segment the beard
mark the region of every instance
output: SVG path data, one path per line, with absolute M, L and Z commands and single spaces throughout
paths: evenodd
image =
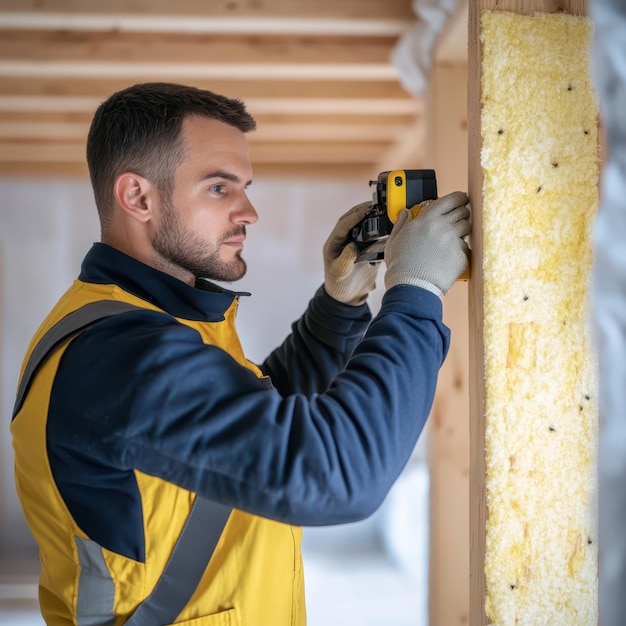
M 246 231 L 244 226 L 238 227 L 222 236 L 213 247 L 194 232 L 185 228 L 170 200 L 165 198 L 162 205 L 162 220 L 159 228 L 153 236 L 151 241 L 154 251 L 158 254 L 163 265 L 171 269 L 179 268 L 191 273 L 196 279 L 200 278 L 228 282 L 237 281 L 245 275 L 247 268 L 246 263 L 238 251 L 233 260 L 227 262 L 220 260 L 219 255 L 222 243 L 229 238 L 244 235 Z

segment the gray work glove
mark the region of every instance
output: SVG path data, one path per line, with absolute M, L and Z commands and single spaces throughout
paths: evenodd
M 417 217 L 412 218 L 412 212 L 405 208 L 400 214 L 386 243 L 384 252 L 387 269 L 385 275 L 385 287 L 388 289 L 397 284 L 408 284 L 422 287 L 440 296 L 446 293 L 467 266 L 468 262 L 467 254 L 468 246 L 463 237 L 469 234 L 471 228 L 469 219 L 470 213 L 467 204 L 469 200 L 466 194 L 461 192 L 453 192 L 423 207 Z
M 366 262 L 354 264 L 359 251 L 355 243 L 348 241 L 351 231 L 372 209 L 372 201 L 362 203 L 354 207 L 340 218 L 323 247 L 325 286 L 326 291 L 332 298 L 349 305 L 356 306 L 364 303 L 369 292 L 375 288 L 375 283 L 378 266 Z

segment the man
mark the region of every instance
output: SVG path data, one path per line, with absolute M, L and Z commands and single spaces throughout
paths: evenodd
M 18 492 L 41 554 L 40 605 L 48 625 L 292 625 L 306 623 L 300 548 L 301 526 L 334 524 L 362 519 L 377 509 L 408 459 L 431 408 L 438 370 L 448 348 L 448 331 L 442 323 L 440 298 L 465 268 L 469 213 L 466 194 L 455 193 L 436 201 L 412 221 L 406 209 L 399 218 L 386 246 L 385 294 L 379 313 L 373 321 L 365 301 L 375 282 L 376 266 L 354 263 L 355 245 L 347 243 L 350 230 L 367 214 L 371 203 L 359 204 L 341 218 L 324 247 L 325 280 L 285 342 L 259 368 L 245 358 L 233 324 L 240 295 L 218 287 L 208 280 L 235 281 L 247 270 L 242 255 L 247 226 L 256 223 L 257 215 L 245 192 L 253 177 L 245 134 L 256 125 L 239 101 L 181 85 L 144 83 L 114 94 L 97 110 L 88 136 L 87 157 L 102 229 L 101 240 L 86 255 L 79 277 L 45 320 L 29 347 L 12 427 Z M 85 321 L 68 339 L 60 329 L 104 305 L 108 316 Z M 51 345 L 47 358 L 40 358 L 43 344 Z

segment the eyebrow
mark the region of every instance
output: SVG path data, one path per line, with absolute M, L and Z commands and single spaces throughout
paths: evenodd
M 207 173 L 202 178 L 203 181 L 209 180 L 215 178 L 220 178 L 232 181 L 232 182 L 239 183 L 241 182 L 241 178 L 237 175 L 233 173 L 223 170 L 215 170 L 215 171 Z M 252 184 L 252 178 L 245 183 L 246 188 L 247 187 Z

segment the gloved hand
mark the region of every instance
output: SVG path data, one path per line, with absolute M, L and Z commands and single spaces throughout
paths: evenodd
M 355 243 L 348 241 L 351 230 L 371 211 L 372 205 L 371 201 L 358 204 L 340 218 L 323 247 L 325 281 L 324 286 L 327 293 L 333 298 L 346 304 L 356 306 L 364 303 L 369 292 L 375 288 L 375 281 L 378 268 L 378 264 L 373 265 L 366 262 L 355 264 L 354 261 L 359 251 Z
M 422 287 L 440 296 L 446 293 L 466 267 L 468 262 L 467 255 L 468 245 L 463 239 L 470 231 L 469 210 L 466 206 L 469 200 L 466 194 L 461 192 L 453 192 L 425 206 L 415 218 L 411 219 L 411 212 L 405 208 L 400 214 L 386 243 L 384 255 L 387 268 L 385 275 L 385 287 L 388 289 L 397 284 L 408 284 Z

